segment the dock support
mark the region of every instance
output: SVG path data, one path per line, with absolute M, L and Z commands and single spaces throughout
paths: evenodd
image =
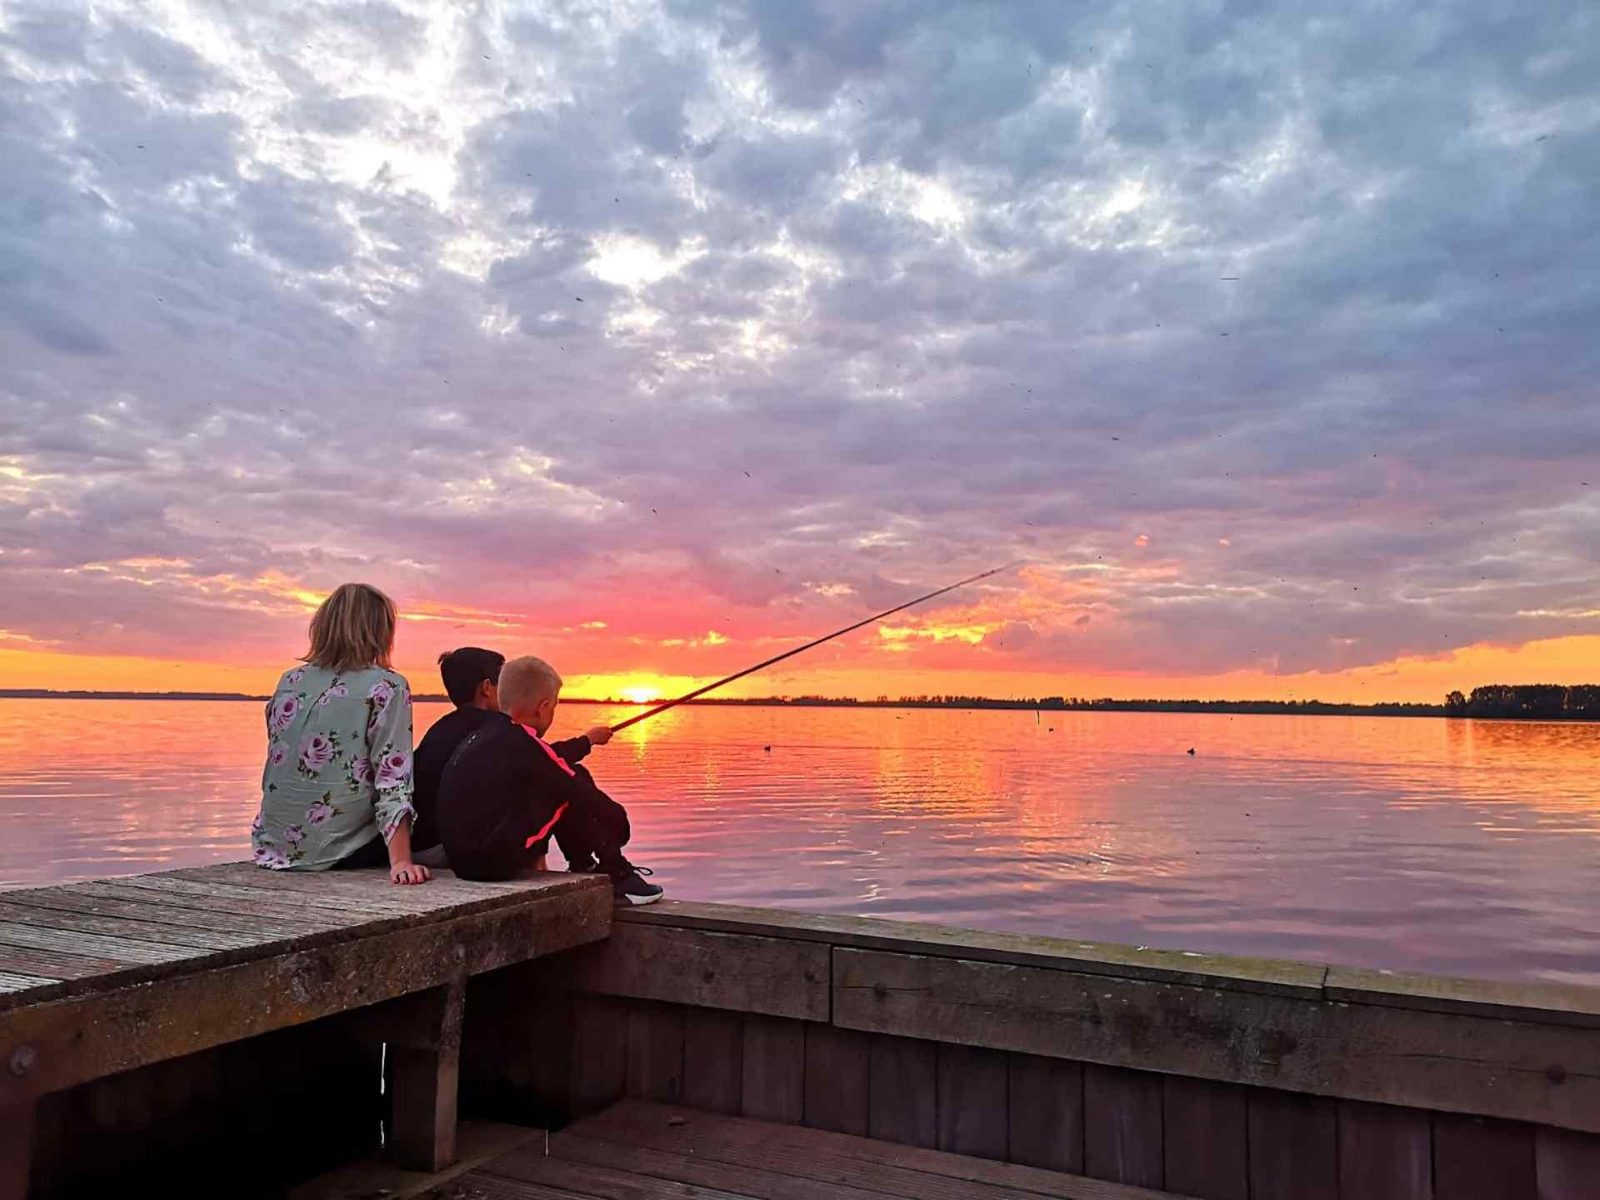
M 460 977 L 450 983 L 395 1002 L 395 1010 L 383 1024 L 386 1043 L 386 1084 L 391 1105 L 387 1153 L 398 1165 L 408 1169 L 433 1172 L 451 1165 L 456 1157 L 457 1101 L 466 980 Z
M 28 1193 L 35 1119 L 35 1105 L 31 1100 L 0 1106 L 0 1200 L 25 1200 Z

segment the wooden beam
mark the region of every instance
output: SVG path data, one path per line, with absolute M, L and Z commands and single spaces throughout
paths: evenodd
M 1426 1011 L 1445 1012 L 1600 1029 L 1600 988 L 1585 985 L 1462 979 L 1337 966 L 1330 968 L 1324 987 L 1327 999 Z
M 458 976 L 446 984 L 392 1003 L 397 1021 L 386 1026 L 386 1079 L 390 1099 L 389 1156 L 403 1169 L 436 1173 L 450 1166 L 456 1159 L 458 1081 L 466 988 L 466 976 Z
M 1319 964 L 1152 949 L 1039 936 L 982 931 L 933 924 L 684 901 L 667 901 L 618 914 L 618 930 L 641 927 L 732 933 L 823 945 L 904 952 L 1014 965 L 1043 966 L 1125 978 L 1210 985 L 1222 989 L 1320 998 L 1327 968 Z
M 1600 1132 L 1600 1041 L 1590 1029 L 1367 1005 L 1346 1004 L 938 957 L 835 948 L 833 1023 L 844 1028 L 1013 1051 L 1345 1098 L 1512 1119 Z
M 571 984 L 577 991 L 816 1021 L 828 1020 L 829 986 L 829 952 L 826 946 L 789 940 L 636 925 L 617 924 L 607 940 L 570 957 Z

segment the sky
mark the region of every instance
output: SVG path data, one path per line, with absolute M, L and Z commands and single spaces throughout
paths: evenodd
M 428 691 L 438 650 L 469 643 L 548 657 L 581 695 L 653 695 L 716 676 L 968 574 L 1020 559 L 1022 567 L 753 678 L 735 692 L 873 696 L 936 693 L 1434 700 L 1484 682 L 1600 681 L 1600 9 L 1584 2 L 1446 4 L 821 0 L 425 4 L 11 0 L 0 10 L 0 686 L 266 690 L 304 648 L 308 613 L 335 584 L 359 578 L 388 590 L 404 613 L 396 663 Z

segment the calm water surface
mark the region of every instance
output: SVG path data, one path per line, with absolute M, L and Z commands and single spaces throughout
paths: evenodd
M 985 712 L 697 708 L 678 710 L 629 730 L 590 757 L 591 769 L 634 814 L 634 860 L 652 866 L 675 897 L 881 916 L 1194 950 L 1288 957 L 1442 973 L 1600 983 L 1600 725 L 1449 722 L 1443 720 L 1155 714 Z M 263 731 L 257 703 L 0 700 L 0 888 L 243 858 L 258 796 Z M 606 718 L 605 708 L 566 706 L 553 735 L 569 734 Z M 419 705 L 417 736 L 446 708 Z

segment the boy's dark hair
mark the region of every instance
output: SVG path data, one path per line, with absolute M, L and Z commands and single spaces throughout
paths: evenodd
M 439 657 L 440 675 L 451 701 L 460 708 L 471 704 L 481 683 L 487 681 L 498 683 L 500 672 L 505 660 L 504 656 L 496 652 L 476 647 L 464 647 L 442 653 Z

